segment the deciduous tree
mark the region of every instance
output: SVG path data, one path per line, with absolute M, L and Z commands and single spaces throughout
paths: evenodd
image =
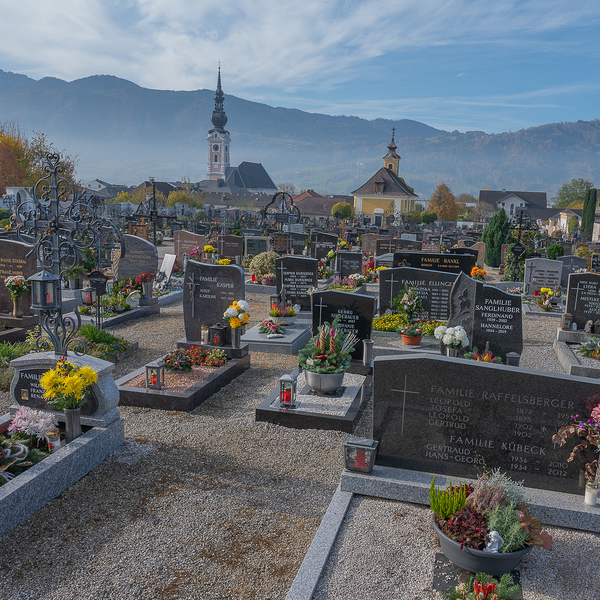
M 553 199 L 553 204 L 554 208 L 567 208 L 576 203 L 583 203 L 586 197 L 586 192 L 594 187 L 592 183 L 582 178 L 574 178 L 569 182 L 563 184 Z
M 439 183 L 429 200 L 428 209 L 437 213 L 439 219 L 446 220 L 456 220 L 459 214 L 459 206 L 454 195 L 448 186 L 444 183 Z
M 337 213 L 339 216 L 339 218 L 346 219 L 353 219 L 354 215 L 354 210 L 351 204 L 344 202 L 338 202 L 332 207 L 331 214 L 333 217 Z

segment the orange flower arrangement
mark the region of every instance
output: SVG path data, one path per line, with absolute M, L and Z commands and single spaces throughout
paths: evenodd
M 470 274 L 471 278 L 481 281 L 484 281 L 487 275 L 486 271 L 476 266 L 475 265 L 472 269 Z

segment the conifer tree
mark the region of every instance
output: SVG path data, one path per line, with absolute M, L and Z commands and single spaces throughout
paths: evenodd
M 584 204 L 582 216 L 582 232 L 586 235 L 588 239 L 591 239 L 593 231 L 594 220 L 597 201 L 597 190 L 593 188 L 587 191 Z
M 501 263 L 501 246 L 507 242 L 509 231 L 509 222 L 505 210 L 499 210 L 492 218 L 489 223 L 485 228 L 482 235 L 482 241 L 486 243 L 485 258 L 485 264 L 491 267 L 499 267 Z

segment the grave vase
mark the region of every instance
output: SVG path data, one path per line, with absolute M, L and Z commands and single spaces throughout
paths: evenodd
M 448 346 L 446 346 L 446 355 L 449 357 L 458 357 L 459 355 L 459 350 L 457 349 L 452 348 Z
M 588 482 L 586 484 L 584 501 L 586 505 L 591 506 L 596 506 L 598 495 L 598 487 L 596 483 Z
M 23 311 L 23 298 L 24 297 L 20 296 L 19 297 L 15 297 L 13 300 L 13 311 L 12 313 L 15 318 L 19 318 L 23 317 L 24 312 Z
M 151 280 L 150 282 L 146 282 L 142 283 L 142 288 L 144 296 L 145 299 L 149 299 L 152 298 L 153 292 L 153 283 Z
M 64 409 L 65 421 L 65 440 L 67 444 L 74 440 L 82 434 L 81 421 L 80 422 L 81 414 L 81 407 L 74 409 Z
M 233 348 L 238 348 L 240 347 L 241 335 L 241 328 L 231 328 L 231 344 Z

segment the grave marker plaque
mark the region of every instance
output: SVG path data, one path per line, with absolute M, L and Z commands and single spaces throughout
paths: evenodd
M 372 323 L 376 308 L 376 302 L 374 297 L 355 293 L 332 290 L 313 292 L 312 313 L 313 320 L 312 325 L 313 336 L 317 331 L 319 326 L 325 322 L 331 323 L 335 317 L 339 315 L 339 327 L 345 333 L 354 333 L 360 340 L 356 345 L 354 351 L 351 355 L 352 360 L 363 360 L 363 347 L 362 340 L 371 338 Z
M 415 319 L 421 319 L 441 321 L 447 321 L 449 314 L 450 293 L 456 278 L 456 274 L 406 267 L 399 267 L 380 271 L 379 302 L 379 310 L 382 315 L 391 305 L 391 301 L 399 295 L 404 289 L 405 285 L 412 287 L 416 286 L 418 293 L 422 300 L 423 306 L 422 312 L 414 315 Z
M 377 240 L 386 240 L 390 238 L 377 234 L 369 233 L 365 233 L 361 235 L 361 247 L 363 252 L 374 256 L 376 253 L 376 246 Z
M 276 259 L 276 288 L 279 293 L 284 286 L 287 298 L 300 305 L 303 310 L 310 310 L 311 306 L 311 297 L 307 290 L 310 288 L 316 288 L 318 283 L 317 277 L 318 261 L 315 259 L 288 255 L 280 258 Z
M 463 272 L 470 275 L 472 269 L 475 264 L 475 257 L 463 254 L 438 254 L 411 252 L 394 252 L 393 267 L 404 266 L 423 269 L 429 269 L 439 271 L 457 273 Z
M 156 247 L 150 242 L 135 236 L 125 234 L 123 237 L 125 245 L 125 256 L 121 258 L 120 253 L 120 249 L 113 250 L 112 256 L 113 262 L 113 268 L 116 279 L 127 277 L 135 277 L 143 272 L 148 272 L 156 275 L 158 264 L 158 252 Z
M 323 260 L 330 250 L 335 250 L 337 247 L 338 236 L 334 234 L 324 233 L 320 233 L 312 234 L 311 253 L 314 258 Z
M 305 247 L 305 242 L 307 237 L 304 233 L 300 233 L 291 232 L 289 235 L 290 250 L 292 254 L 297 255 L 302 255 Z
M 19 275 L 26 279 L 36 273 L 37 269 L 35 252 L 28 256 L 27 255 L 34 247 L 19 241 L 7 240 L 0 240 L 0 311 L 4 311 L 12 312 L 13 308 L 13 302 L 9 291 L 5 286 L 3 282 L 6 277 Z M 22 298 L 22 307 L 25 315 L 31 315 L 31 297 L 29 289 Z
M 129 234 L 135 236 L 142 238 L 149 241 L 149 225 L 145 224 L 137 224 L 129 223 Z
M 589 273 L 574 274 L 569 275 L 568 282 L 566 312 L 573 315 L 573 322 L 577 324 L 577 329 L 582 330 L 588 320 L 596 321 L 600 316 L 600 274 L 587 272 Z
M 185 254 L 190 255 L 192 249 L 198 248 L 203 251 L 206 241 L 206 236 L 183 230 L 179 230 L 174 233 L 174 250 L 176 258 L 176 263 L 181 269 L 183 266 L 183 255 Z
M 201 341 L 201 326 L 210 326 L 224 322 L 223 314 L 233 301 L 245 298 L 244 272 L 242 268 L 236 265 L 215 265 L 189 260 L 185 274 L 183 289 L 183 307 L 185 332 L 187 341 Z
M 345 278 L 349 275 L 357 273 L 362 274 L 362 253 L 341 251 L 337 253 L 337 263 L 341 278 Z
M 269 238 L 263 237 L 249 236 L 245 238 L 246 250 L 246 255 L 256 256 L 261 253 L 269 251 Z
M 591 255 L 591 271 L 596 272 L 600 272 L 600 254 L 595 254 L 595 253 Z
M 225 235 L 218 236 L 218 253 L 221 258 L 227 258 L 234 259 L 243 256 L 244 242 L 243 236 Z
M 597 394 L 597 383 L 589 379 L 432 355 L 426 357 L 406 355 L 398 357 L 377 357 L 374 362 L 373 438 L 380 442 L 376 462 L 380 465 L 447 475 L 453 479 L 463 477 L 476 479 L 483 466 L 489 469 L 499 468 L 517 481 L 524 480 L 525 486 L 582 495 L 583 490 L 579 482 L 579 460 L 566 462 L 575 442 L 569 439 L 565 447 L 554 447 L 551 438 L 558 428 L 570 421 L 570 414 L 586 414 L 585 401 Z
M 530 258 L 525 261 L 524 293 L 528 295 L 533 295 L 542 288 L 548 288 L 553 290 L 560 285 L 563 265 L 560 261 L 541 258 Z
M 493 354 L 501 357 L 505 364 L 507 352 L 522 353 L 523 344 L 522 335 L 522 305 L 520 295 L 507 293 L 494 286 L 489 286 L 474 280 L 461 273 L 457 278 L 451 291 L 449 327 L 462 325 L 466 331 L 471 347 L 477 346 L 480 351 L 485 349 L 486 342 L 489 342 L 489 347 Z
M 438 243 L 423 243 L 422 246 L 422 251 L 428 253 L 440 254 L 440 244 Z

